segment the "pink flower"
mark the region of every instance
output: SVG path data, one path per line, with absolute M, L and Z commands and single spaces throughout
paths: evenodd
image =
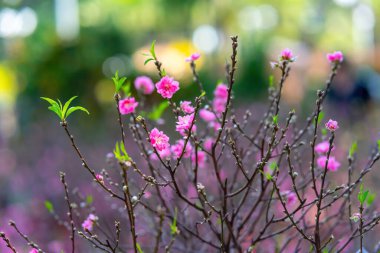
M 98 181 L 103 184 L 104 184 L 104 179 L 102 175 L 100 174 L 96 174 L 96 177 L 97 181 Z
M 140 76 L 136 78 L 134 82 L 134 85 L 137 90 L 141 91 L 145 94 L 151 94 L 154 90 L 154 84 L 152 80 L 149 77 L 145 76 Z
M 283 191 L 285 192 L 281 192 L 281 195 L 285 198 L 287 206 L 291 206 L 295 204 L 297 201 L 297 197 L 295 193 L 291 191 Z
M 174 158 L 178 159 L 181 155 L 184 147 L 184 140 L 178 140 L 175 145 L 173 145 L 172 144 L 171 149 L 172 154 L 173 152 Z M 183 157 L 186 158 L 190 157 L 192 151 L 192 147 L 190 143 L 191 142 L 188 142 L 185 149 L 185 153 L 184 153 Z
M 184 60 L 187 62 L 190 62 L 198 60 L 200 58 L 200 54 L 198 53 L 194 53 L 192 54 Z
M 283 50 L 281 54 L 280 59 L 283 61 L 294 61 L 294 59 L 292 51 L 288 48 L 287 48 Z
M 199 111 L 199 115 L 204 121 L 209 122 L 214 121 L 216 118 L 215 114 L 212 112 L 206 109 L 202 109 Z
M 134 97 L 129 97 L 125 99 L 119 101 L 119 109 L 120 113 L 124 115 L 129 114 L 134 112 L 136 107 L 138 106 L 138 102 L 136 102 Z
M 333 132 L 337 130 L 338 128 L 339 130 L 338 122 L 331 119 L 325 124 L 325 127 L 331 132 Z
M 163 76 L 160 81 L 156 83 L 156 87 L 157 91 L 163 98 L 167 98 L 170 99 L 179 89 L 179 83 L 172 78 L 168 76 Z
M 340 51 L 335 51 L 335 52 L 327 54 L 327 59 L 332 63 L 341 63 L 343 61 L 344 57 L 342 52 Z
M 224 112 L 226 106 L 226 102 L 228 102 L 223 98 L 214 98 L 213 103 L 213 109 L 215 113 L 219 116 L 221 116 L 222 112 Z
M 191 102 L 189 101 L 183 101 L 180 103 L 180 107 L 181 109 L 184 113 L 188 113 L 189 114 L 194 112 L 194 108 L 195 107 L 191 106 Z
M 197 157 L 198 167 L 200 168 L 204 168 L 206 164 L 207 158 L 206 153 L 203 151 L 198 150 L 197 153 Z M 191 154 L 191 159 L 194 164 L 196 161 L 196 159 L 195 152 L 193 152 L 192 156 Z
M 315 150 L 316 152 L 321 154 L 323 153 L 327 153 L 329 149 L 330 145 L 328 141 L 324 141 L 315 146 Z
M 341 165 L 338 161 L 337 162 L 334 156 L 330 156 L 329 159 L 327 166 L 327 169 L 331 171 L 337 171 Z M 325 168 L 325 166 L 327 158 L 326 156 L 322 156 L 317 159 L 317 165 L 321 168 Z
M 211 151 L 214 140 L 212 138 L 208 138 L 204 141 L 204 145 L 203 146 L 205 150 L 210 152 Z
M 169 145 L 168 147 L 161 151 L 157 150 L 158 153 L 161 158 L 161 159 L 165 159 L 171 156 L 171 151 Z M 151 159 L 156 161 L 159 160 L 159 159 L 155 153 L 152 153 L 151 155 Z
M 33 249 L 28 252 L 30 253 L 38 253 L 38 250 L 34 248 Z
M 86 220 L 82 223 L 82 227 L 86 232 L 86 230 L 91 231 L 93 230 L 93 227 L 96 222 L 98 219 L 98 217 L 92 214 L 89 214 L 89 215 Z
M 223 99 L 227 100 L 228 96 L 228 89 L 227 85 L 223 84 L 218 84 L 214 92 L 214 96 L 217 98 Z
M 157 149 L 158 151 L 162 151 L 170 146 L 169 143 L 169 137 L 166 135 L 161 131 L 160 131 L 156 128 L 154 128 L 150 133 L 150 141 L 153 147 Z
M 191 115 L 179 116 L 178 119 L 176 127 L 176 131 L 181 132 L 179 133 L 184 133 L 189 130 L 193 122 L 194 118 L 194 114 L 189 114 Z M 194 130 L 193 128 L 192 130 Z M 194 126 L 193 127 L 194 129 Z

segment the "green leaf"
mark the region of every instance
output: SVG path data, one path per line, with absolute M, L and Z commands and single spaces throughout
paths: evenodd
M 144 61 L 144 65 L 145 65 L 151 61 L 155 61 L 154 60 L 153 58 L 149 58 Z
M 54 208 L 52 203 L 51 202 L 46 200 L 44 203 L 46 209 L 51 213 L 55 212 L 54 211 Z
M 365 202 L 369 192 L 368 190 L 366 191 L 364 191 L 363 186 L 363 184 L 360 185 L 360 190 L 358 194 L 358 199 L 361 205 L 363 205 Z
M 87 195 L 86 197 L 86 201 L 88 205 L 92 204 L 93 202 L 93 196 L 91 195 Z
M 130 158 L 128 154 L 125 149 L 125 147 L 122 141 L 116 143 L 115 148 L 113 152 L 115 156 L 116 159 L 120 162 L 125 162 L 130 160 Z
M 88 110 L 86 108 L 79 106 L 73 106 L 75 107 L 70 107 L 67 111 L 66 116 L 65 114 L 65 119 L 72 113 L 78 110 L 85 112 L 88 114 L 90 114 Z
M 64 105 L 62 111 L 62 116 L 63 114 L 65 119 L 67 117 L 66 114 L 68 108 L 71 102 L 76 98 L 78 97 L 76 96 L 74 96 L 70 98 Z
M 324 112 L 323 111 L 319 113 L 317 124 L 319 125 L 324 118 L 325 116 Z
M 144 253 L 139 243 L 136 243 L 136 247 L 139 253 Z
M 377 141 L 378 152 L 380 152 L 380 139 L 378 140 Z
M 62 120 L 63 120 L 63 116 L 62 111 L 60 104 L 55 101 L 52 99 L 46 97 L 42 97 L 40 98 L 48 102 L 51 106 L 48 107 L 48 109 L 52 111 Z
M 172 223 L 170 224 L 171 234 L 171 235 L 175 235 L 176 234 L 178 230 L 177 229 L 177 212 L 178 212 L 177 208 L 175 208 L 175 212 Z
M 112 77 L 113 83 L 114 81 L 115 89 L 116 93 L 119 92 L 123 85 L 126 79 L 126 77 L 119 78 L 118 69 L 115 73 L 114 77 Z
M 165 69 L 163 68 L 161 72 L 162 77 L 163 76 L 166 76 L 167 74 Z
M 356 152 L 357 150 L 357 141 L 353 142 L 349 150 L 349 157 L 351 157 L 351 159 Z
M 269 164 L 269 168 L 273 171 L 278 169 L 278 166 L 276 162 L 272 162 Z
M 274 125 L 278 125 L 278 115 L 274 115 L 276 116 L 272 116 L 272 121 Z
M 374 201 L 376 197 L 376 193 L 369 193 L 367 199 L 366 204 L 367 202 L 367 206 L 371 206 Z
M 126 97 L 129 97 L 130 95 L 131 86 L 131 82 L 129 80 L 126 84 L 121 87 L 121 88 L 123 91 Z
M 269 77 L 269 86 L 270 88 L 274 87 L 274 77 L 275 76 L 271 75 Z
M 155 46 L 156 40 L 154 40 L 151 45 L 150 52 L 151 54 L 154 59 L 158 59 L 156 57 L 155 50 Z
M 321 132 L 323 136 L 327 135 L 327 133 L 328 133 L 326 128 L 322 128 L 321 131 Z
M 166 109 L 169 105 L 167 101 L 162 101 L 158 106 L 154 106 L 151 112 L 148 113 L 147 117 L 150 119 L 155 121 L 161 118 L 162 115 Z
M 199 98 L 201 98 L 205 96 L 206 94 L 206 92 L 204 91 L 200 94 Z

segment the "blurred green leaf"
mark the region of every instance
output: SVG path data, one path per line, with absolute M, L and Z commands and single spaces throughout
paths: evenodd
M 136 243 L 136 246 L 139 253 L 144 253 L 139 243 Z
M 67 112 L 65 116 L 65 119 L 72 113 L 78 110 L 80 110 L 87 113 L 88 114 L 90 114 L 88 110 L 86 108 L 79 106 L 73 106 L 75 107 L 70 107 Z
M 349 153 L 349 157 L 351 157 L 351 159 L 356 152 L 357 150 L 357 141 L 356 141 L 354 142 L 353 142 L 350 148 Z
M 92 204 L 93 202 L 93 196 L 91 195 L 87 195 L 86 197 L 86 201 L 88 205 Z
M 374 201 L 376 197 L 376 193 L 369 193 L 367 199 L 366 204 L 367 202 L 367 206 L 371 206 Z
M 323 111 L 322 110 L 319 114 L 318 120 L 317 122 L 318 126 L 324 118 L 325 116 L 325 115 Z
M 274 87 L 274 77 L 275 76 L 271 75 L 269 77 L 269 86 L 270 88 Z
M 46 209 L 51 213 L 55 212 L 54 211 L 54 208 L 52 203 L 51 202 L 46 200 L 44 203 Z
M 175 212 L 172 223 L 170 223 L 171 235 L 175 235 L 178 232 L 177 227 L 177 212 L 178 212 L 177 208 L 175 208 Z
M 154 106 L 151 112 L 148 113 L 147 117 L 150 119 L 155 121 L 161 118 L 162 115 L 166 109 L 169 105 L 167 101 L 162 101 L 158 106 Z
M 154 40 L 151 45 L 150 52 L 152 56 L 154 59 L 154 60 L 158 59 L 156 57 L 155 50 L 155 46 L 156 40 Z

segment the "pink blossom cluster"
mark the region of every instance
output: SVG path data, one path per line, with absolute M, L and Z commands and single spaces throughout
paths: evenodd
M 140 76 L 136 78 L 134 82 L 135 89 L 141 92 L 146 95 L 151 94 L 154 90 L 154 84 L 153 82 L 149 77 L 145 76 Z
M 169 141 L 169 137 L 166 135 L 161 131 L 160 131 L 156 128 L 154 128 L 150 133 L 149 137 L 150 139 L 151 145 L 159 151 L 162 151 L 166 149 L 170 146 Z
M 192 54 L 184 60 L 187 62 L 193 62 L 199 59 L 200 58 L 200 54 L 198 53 L 194 53 Z
M 91 231 L 92 231 L 95 223 L 98 221 L 98 217 L 93 214 L 89 214 L 89 215 L 86 219 L 82 224 L 82 226 L 83 230 L 88 231 L 86 230 Z
M 124 99 L 119 101 L 119 110 L 121 114 L 125 115 L 130 114 L 135 112 L 135 108 L 138 106 L 138 102 L 136 102 L 134 97 L 128 97 Z
M 328 163 L 327 160 L 327 154 L 330 148 L 330 144 L 328 141 L 324 141 L 316 145 L 314 149 L 320 156 L 317 160 L 317 164 L 320 168 L 324 169 L 327 161 L 327 168 L 328 170 L 333 171 L 337 171 L 341 165 L 339 161 L 337 161 L 335 157 L 330 155 L 328 161 Z M 332 120 L 330 119 L 325 125 L 327 129 L 333 132 L 334 131 L 339 128 L 338 125 L 337 121 Z
M 327 59 L 332 63 L 341 63 L 343 61 L 344 57 L 342 52 L 340 51 L 335 51 L 335 52 L 327 54 Z
M 216 132 L 220 127 L 220 124 L 217 118 L 221 118 L 224 111 L 226 107 L 229 93 L 228 88 L 226 84 L 219 84 L 214 91 L 214 98 L 212 102 L 212 109 L 206 108 L 201 109 L 199 113 L 200 113 L 200 117 L 206 122 L 208 123 L 209 127 L 213 128 Z
M 174 94 L 179 90 L 179 82 L 176 81 L 172 78 L 168 76 L 163 76 L 160 81 L 155 84 L 157 91 L 162 97 L 167 99 L 171 99 Z

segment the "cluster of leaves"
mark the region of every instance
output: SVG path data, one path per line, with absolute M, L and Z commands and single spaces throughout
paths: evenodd
M 62 122 L 65 122 L 68 116 L 72 114 L 74 112 L 79 110 L 85 112 L 89 115 L 89 111 L 85 108 L 81 106 L 75 106 L 69 107 L 71 103 L 78 96 L 73 96 L 63 105 L 59 99 L 56 101 L 50 98 L 44 97 L 40 98 L 46 101 L 51 105 L 47 108 L 54 112 L 59 118 Z
M 113 152 L 116 159 L 121 163 L 122 163 L 132 160 L 126 151 L 124 144 L 122 141 L 116 143 L 115 148 Z

